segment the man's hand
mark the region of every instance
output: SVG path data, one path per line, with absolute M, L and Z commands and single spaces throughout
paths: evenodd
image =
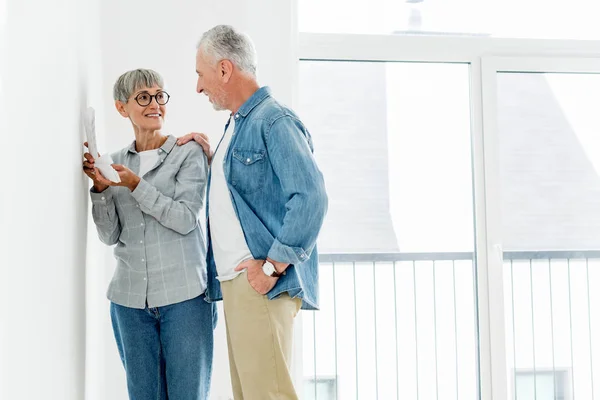
M 111 186 L 121 186 L 128 187 L 132 192 L 135 190 L 141 179 L 134 173 L 129 169 L 123 165 L 117 164 L 112 164 L 112 166 L 115 170 L 119 174 L 121 182 L 117 183 L 113 182 L 110 182 Z
M 193 140 L 202 146 L 203 151 L 207 157 L 209 165 L 211 163 L 214 153 L 211 149 L 208 135 L 201 133 L 193 132 L 177 139 L 177 144 L 181 146 Z
M 84 155 L 83 168 L 84 173 L 93 181 L 94 190 L 98 193 L 102 192 L 108 188 L 112 183 L 104 177 L 102 175 L 98 169 L 94 165 L 95 161 L 94 157 L 89 153 L 86 152 Z M 88 146 L 87 142 L 83 143 L 86 147 Z
M 245 269 L 247 270 L 247 278 L 250 284 L 255 291 L 262 295 L 267 294 L 275 285 L 278 279 L 279 278 L 268 276 L 263 272 L 262 267 L 265 262 L 264 260 L 258 260 L 250 259 L 242 262 L 239 266 L 235 268 L 235 271 L 241 271 Z

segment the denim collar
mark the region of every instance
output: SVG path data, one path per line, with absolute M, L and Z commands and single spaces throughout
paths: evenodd
M 169 154 L 171 150 L 172 150 L 176 143 L 176 139 L 173 135 L 169 135 L 168 134 L 167 139 L 163 145 L 158 149 L 165 153 Z M 134 140 L 131 144 L 128 149 L 128 152 L 136 154 L 138 153 L 135 147 L 136 141 Z
M 271 90 L 268 86 L 264 86 L 259 89 L 241 106 L 236 114 L 240 114 L 241 116 L 245 117 L 258 105 L 264 100 L 269 97 L 271 97 Z

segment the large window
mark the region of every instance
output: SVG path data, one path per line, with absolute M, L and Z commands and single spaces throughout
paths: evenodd
M 535 38 L 600 39 L 592 1 L 561 2 L 521 1 L 352 1 L 348 2 L 299 0 L 300 38 L 299 111 L 313 135 L 318 160 L 324 172 L 331 205 L 319 242 L 321 258 L 321 311 L 303 314 L 303 357 L 304 391 L 307 399 L 562 399 L 592 399 L 600 386 L 600 312 L 597 288 L 600 284 L 600 141 L 597 134 L 600 129 L 600 41 L 539 40 Z
M 325 178 L 331 206 L 319 241 L 321 311 L 304 315 L 304 354 L 305 398 L 325 400 L 346 399 L 437 398 L 439 393 L 452 393 L 451 399 L 476 400 L 478 387 L 474 268 L 474 239 L 469 74 L 467 64 L 449 64 L 316 61 L 305 60 L 300 63 L 300 112 L 314 139 L 316 156 Z
M 600 75 L 588 70 L 579 73 L 577 61 L 559 68 L 565 70 L 547 73 L 544 69 L 554 69 L 551 64 L 535 66 L 525 60 L 507 59 L 492 67 L 489 92 L 494 94 L 498 164 L 498 187 L 501 216 L 500 233 L 504 251 L 504 290 L 507 370 L 517 384 L 513 387 L 516 398 L 529 398 L 526 392 L 538 399 L 550 399 L 553 391 L 559 399 L 593 398 L 594 386 L 600 386 L 600 377 L 594 367 L 600 362 L 600 354 L 594 339 L 598 331 L 598 302 L 594 289 L 598 284 L 600 237 L 600 140 L 598 136 L 600 125 L 597 109 L 600 105 Z M 568 387 L 552 377 L 559 371 L 568 371 Z M 519 376 L 521 370 L 532 370 L 529 377 Z

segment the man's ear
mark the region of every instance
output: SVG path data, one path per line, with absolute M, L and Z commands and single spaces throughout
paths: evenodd
M 234 67 L 232 62 L 229 60 L 224 59 L 219 62 L 218 71 L 220 77 L 224 83 L 228 83 L 231 78 L 233 71 Z
M 116 100 L 115 102 L 115 106 L 117 110 L 123 117 L 127 118 L 129 117 L 128 112 L 125 107 L 125 104 L 119 100 Z

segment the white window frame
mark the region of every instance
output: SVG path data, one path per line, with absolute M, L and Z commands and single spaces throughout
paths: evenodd
M 501 358 L 491 367 L 502 368 L 506 371 L 506 356 L 503 349 L 505 341 L 504 316 L 502 308 L 504 291 L 503 286 L 503 277 L 501 209 L 500 199 L 501 193 L 498 146 L 499 134 L 497 127 L 497 83 L 496 76 L 500 72 L 547 73 L 591 73 L 600 74 L 600 57 L 592 58 L 590 53 L 589 57 L 482 57 L 483 103 L 484 141 L 486 145 L 484 149 L 485 169 L 485 186 L 487 213 L 488 248 L 495 250 L 496 256 L 487 266 L 489 281 L 487 288 L 490 300 L 489 309 L 491 315 L 502 316 L 491 321 L 490 329 L 493 346 L 497 351 L 491 355 Z M 499 398 L 506 399 L 508 394 L 504 394 Z
M 478 327 L 479 353 L 479 387 L 481 400 L 508 400 L 508 385 L 506 365 L 503 289 L 503 260 L 500 216 L 496 118 L 496 71 L 559 72 L 600 72 L 600 41 L 520 39 L 506 39 L 486 37 L 416 36 L 299 33 L 298 56 L 299 60 L 464 63 L 470 66 L 471 121 L 473 162 L 474 208 L 476 227 Z

